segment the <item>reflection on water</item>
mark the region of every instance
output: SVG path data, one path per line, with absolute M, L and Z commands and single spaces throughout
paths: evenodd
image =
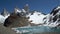
M 21 32 L 19 33 L 28 34 L 37 33 L 48 32 L 60 32 L 60 28 L 56 29 L 58 28 L 52 28 L 45 26 L 33 26 L 29 27 L 25 26 L 27 27 L 20 27 L 15 30 L 19 30 Z

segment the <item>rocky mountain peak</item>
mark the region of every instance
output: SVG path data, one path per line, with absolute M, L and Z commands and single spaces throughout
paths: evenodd
M 60 13 L 60 6 L 56 7 L 55 7 L 50 14 L 57 15 L 55 14 Z
M 1 14 L 1 15 L 5 16 L 9 15 L 9 12 L 4 8 Z

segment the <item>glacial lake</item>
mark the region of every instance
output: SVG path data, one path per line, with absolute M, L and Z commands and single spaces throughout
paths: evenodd
M 29 26 L 31 27 L 27 26 L 25 27 L 19 27 L 15 30 L 19 30 L 21 32 L 19 33 L 25 34 L 29 34 L 38 33 L 49 32 L 60 32 L 60 28 L 54 28 L 46 26 Z

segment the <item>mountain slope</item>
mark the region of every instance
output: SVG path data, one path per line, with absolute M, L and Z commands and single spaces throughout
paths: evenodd
M 5 17 L 5 16 L 9 16 L 11 14 L 4 8 L 1 14 L 2 15 Z
M 29 16 L 29 21 L 33 21 L 30 23 L 39 24 L 43 24 L 44 22 L 43 21 L 43 17 L 44 19 L 45 15 L 39 12 L 35 11 L 32 15 Z
M 60 6 L 59 6 L 55 8 L 54 8 L 51 13 L 46 16 L 44 20 L 48 27 L 49 26 L 54 27 L 59 25 L 60 23 Z

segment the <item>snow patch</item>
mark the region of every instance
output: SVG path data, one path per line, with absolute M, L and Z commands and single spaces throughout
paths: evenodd
M 10 14 L 6 16 L 4 16 L 0 15 L 0 23 L 4 23 L 4 22 L 8 17 L 9 16 L 10 16 Z
M 15 13 L 21 13 L 21 10 L 15 8 Z

